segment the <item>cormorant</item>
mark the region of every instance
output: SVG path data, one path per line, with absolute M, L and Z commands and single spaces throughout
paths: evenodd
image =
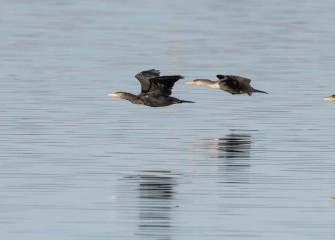
M 186 83 L 186 84 L 193 85 L 202 85 L 223 90 L 234 95 L 235 94 L 242 94 L 246 93 L 250 96 L 255 92 L 263 93 L 268 94 L 267 92 L 261 91 L 253 88 L 250 84 L 251 80 L 250 79 L 238 76 L 230 75 L 216 75 L 219 80 L 218 81 L 214 81 L 207 79 L 197 79 L 187 82 Z
M 331 96 L 324 98 L 324 100 L 333 101 L 335 101 L 335 95 L 331 95 Z
M 160 76 L 160 71 L 155 69 L 150 69 L 152 70 L 142 71 L 134 76 L 140 81 L 141 87 L 141 92 L 138 96 L 130 93 L 122 92 L 116 92 L 112 94 L 107 94 L 110 96 L 127 100 L 134 104 L 141 104 L 146 105 L 152 107 L 159 107 L 168 106 L 173 104 L 186 103 L 192 103 L 194 102 L 179 99 L 170 96 L 174 85 L 178 80 L 184 77 L 180 75 L 166 76 Z

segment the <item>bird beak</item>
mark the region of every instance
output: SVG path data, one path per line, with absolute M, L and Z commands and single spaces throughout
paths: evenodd
M 326 97 L 328 98 L 324 98 L 324 100 L 329 101 L 335 101 L 335 97 Z
M 114 94 L 109 94 L 107 95 L 115 98 L 120 98 L 120 94 L 118 93 L 112 93 Z
M 193 79 L 192 81 L 186 82 L 186 85 L 195 85 L 195 81 Z
M 324 100 L 331 101 L 335 101 L 335 96 L 334 95 L 324 98 Z

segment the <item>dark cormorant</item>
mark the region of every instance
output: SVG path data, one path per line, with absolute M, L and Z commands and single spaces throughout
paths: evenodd
M 206 79 L 196 79 L 186 83 L 186 84 L 193 85 L 202 85 L 223 90 L 234 95 L 235 94 L 242 94 L 246 93 L 250 96 L 255 92 L 263 93 L 268 94 L 267 92 L 261 91 L 253 88 L 250 84 L 251 80 L 250 79 L 238 76 L 228 75 L 217 75 L 218 81 L 214 81 Z
M 130 93 L 122 92 L 118 92 L 107 95 L 117 98 L 121 98 L 129 101 L 134 104 L 141 104 L 146 105 L 152 107 L 159 107 L 168 106 L 173 104 L 186 103 L 192 103 L 194 102 L 179 99 L 170 96 L 174 85 L 178 80 L 184 77 L 180 75 L 166 76 L 160 76 L 160 70 L 150 69 L 152 70 L 143 71 L 134 76 L 140 81 L 141 87 L 141 92 L 138 96 Z
M 331 95 L 331 96 L 324 98 L 324 100 L 333 101 L 335 101 L 335 95 Z

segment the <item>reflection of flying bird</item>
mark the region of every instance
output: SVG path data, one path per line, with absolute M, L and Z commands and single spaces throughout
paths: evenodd
M 216 146 L 214 147 L 217 151 L 216 153 L 216 157 L 219 161 L 217 163 L 218 169 L 222 176 L 220 182 L 232 184 L 238 184 L 245 183 L 249 182 L 250 165 L 251 143 L 251 135 L 247 134 L 232 133 L 222 138 L 215 139 Z
M 175 175 L 170 171 L 143 171 L 140 175 L 134 176 L 134 180 L 139 183 L 139 219 L 138 224 L 139 230 L 136 234 L 141 236 L 145 239 L 171 239 L 171 213 L 173 209 L 172 199 L 176 193 L 174 188 L 177 184 Z
M 152 172 L 147 172 L 152 174 L 153 175 L 147 174 L 149 175 L 140 175 L 140 190 L 140 198 L 143 199 L 170 199 L 172 198 L 174 193 L 175 193 L 173 189 L 175 184 L 174 179 L 172 175 L 170 176 L 171 172 L 169 171 L 154 171 Z M 161 175 L 156 175 L 158 174 L 163 174 Z
M 233 94 L 242 94 L 246 93 L 250 96 L 255 92 L 263 93 L 267 94 L 267 92 L 261 91 L 253 88 L 250 84 L 251 80 L 250 79 L 238 76 L 228 75 L 217 75 L 218 81 L 214 81 L 207 79 L 196 79 L 188 82 L 185 84 L 192 85 L 200 85 L 207 86 L 213 88 L 220 89 L 229 93 Z
M 324 100 L 333 101 L 335 101 L 335 95 L 331 95 L 331 96 L 324 98 Z
M 217 141 L 217 149 L 220 151 L 219 158 L 249 158 L 250 156 L 250 146 L 251 142 L 250 137 L 249 135 L 239 134 L 230 134 L 224 138 L 219 138 Z
M 170 96 L 174 85 L 178 80 L 184 77 L 180 75 L 166 76 L 160 76 L 160 70 L 151 69 L 137 74 L 135 77 L 140 81 L 141 87 L 141 92 L 138 96 L 130 93 L 122 92 L 118 92 L 107 95 L 117 98 L 121 98 L 129 101 L 134 104 L 139 104 L 146 105 L 152 107 L 159 107 L 168 106 L 173 104 L 184 103 L 192 103 L 194 102 L 179 99 Z

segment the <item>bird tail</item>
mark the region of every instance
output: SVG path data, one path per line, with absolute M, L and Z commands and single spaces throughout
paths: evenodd
M 264 93 L 265 94 L 269 94 L 267 92 L 259 90 L 253 88 L 253 92 Z
M 179 103 L 196 103 L 192 101 L 183 100 L 180 100 Z

